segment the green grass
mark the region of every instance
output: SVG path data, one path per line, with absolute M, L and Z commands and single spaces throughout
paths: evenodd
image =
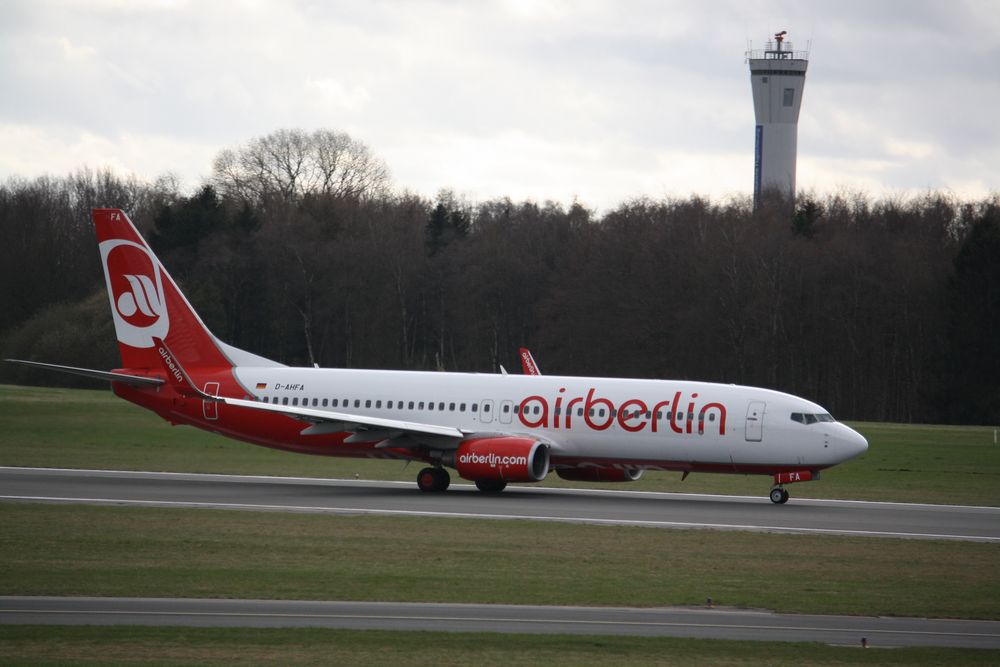
M 820 644 L 633 637 L 590 637 L 563 635 L 502 635 L 496 634 L 284 629 L 137 627 L 0 626 L 0 660 L 6 665 L 91 665 L 144 664 L 167 665 L 211 664 L 354 665 L 359 666 L 476 665 L 482 667 L 516 667 L 522 665 L 605 667 L 609 665 L 683 665 L 706 664 L 735 667 L 760 664 L 810 667 L 856 665 L 969 665 L 996 665 L 996 652 L 964 649 L 906 648 L 887 650 L 827 646 Z
M 1000 619 L 1000 545 L 952 542 L 701 531 L 671 531 L 649 528 L 419 518 L 353 517 L 281 513 L 0 503 L 0 593 L 23 595 L 324 599 L 611 606 L 703 605 L 708 596 L 721 605 L 789 612 Z
M 0 465 L 231 473 L 353 478 L 412 481 L 419 467 L 398 462 L 316 457 L 280 452 L 238 442 L 189 427 L 172 427 L 155 415 L 115 397 L 108 391 L 68 390 L 0 385 Z M 853 425 L 871 441 L 868 454 L 825 472 L 821 481 L 790 486 L 793 497 L 841 498 L 1000 506 L 1000 446 L 993 443 L 993 429 L 985 427 L 956 427 L 861 423 Z M 550 474 L 544 486 L 602 486 L 610 488 L 743 495 L 765 495 L 771 483 L 767 477 L 695 474 L 682 483 L 678 473 L 648 472 L 640 482 L 620 485 L 593 485 L 565 482 Z

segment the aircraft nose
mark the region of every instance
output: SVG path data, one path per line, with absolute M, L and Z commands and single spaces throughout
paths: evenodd
M 856 431 L 850 428 L 845 426 L 842 438 L 845 446 L 845 450 L 846 458 L 854 458 L 866 452 L 868 448 L 868 442 L 866 438 Z

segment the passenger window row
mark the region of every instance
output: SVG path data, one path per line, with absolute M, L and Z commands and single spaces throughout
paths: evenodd
M 475 413 L 479 411 L 479 403 L 431 401 L 414 401 L 369 399 L 329 398 L 274 396 L 265 396 L 258 399 L 262 402 L 297 407 L 312 407 L 354 409 L 382 409 L 385 403 L 385 409 L 394 410 L 411 410 L 448 412 Z M 652 411 L 630 411 L 620 410 L 620 414 L 622 419 L 633 419 L 643 415 L 649 420 L 652 416 Z M 504 414 L 510 413 L 521 414 L 521 405 L 503 402 L 501 409 Z M 589 416 L 603 418 L 608 414 L 605 408 L 589 409 Z M 526 407 L 522 414 L 540 415 L 540 405 Z M 656 411 L 655 415 L 657 420 L 674 418 L 673 412 Z M 576 416 L 583 417 L 585 408 L 576 408 Z M 716 421 L 715 411 L 708 413 L 708 421 Z M 822 421 L 833 421 L 829 415 L 807 415 L 807 417 L 830 417 Z M 685 413 L 680 412 L 675 415 L 678 421 L 685 420 Z M 558 407 L 554 409 L 554 416 L 562 416 L 562 408 Z M 490 412 L 490 403 L 483 403 L 483 412 Z M 694 413 L 686 413 L 686 419 L 695 420 Z M 798 421 L 794 413 L 792 419 Z
M 289 406 L 335 408 L 352 409 L 350 408 L 381 409 L 385 403 L 385 409 L 406 410 L 419 410 L 459 412 L 478 412 L 479 403 L 419 401 L 390 400 L 386 401 L 369 399 L 365 400 L 359 399 L 353 399 L 319 398 L 300 397 L 276 396 L 271 397 L 265 396 L 259 399 L 261 402 Z M 484 412 L 488 411 L 489 405 L 484 405 Z

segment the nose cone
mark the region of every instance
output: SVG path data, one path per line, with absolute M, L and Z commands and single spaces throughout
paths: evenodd
M 868 441 L 859 433 L 847 426 L 841 425 L 843 427 L 838 439 L 843 455 L 843 460 L 854 458 L 866 452 L 868 448 Z

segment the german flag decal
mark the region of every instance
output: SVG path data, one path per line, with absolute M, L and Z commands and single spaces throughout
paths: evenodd
M 266 389 L 267 385 L 265 382 L 258 382 L 256 385 L 256 390 L 261 390 Z

